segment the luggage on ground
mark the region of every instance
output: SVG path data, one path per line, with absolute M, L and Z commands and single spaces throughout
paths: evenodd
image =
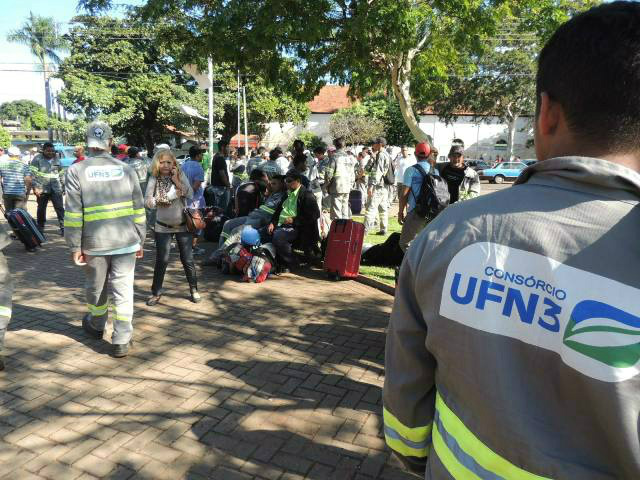
M 340 220 L 334 220 L 331 226 L 327 242 L 324 264 L 324 270 L 328 273 L 330 277 L 345 278 L 355 278 L 358 276 L 365 231 L 362 223 L 342 219 Z
M 205 217 L 205 227 L 203 231 L 203 235 L 206 241 L 213 242 L 218 242 L 223 229 L 224 224 L 229 218 L 225 215 L 212 213 L 214 214 L 207 214 Z
M 19 208 L 11 210 L 7 212 L 0 208 L 15 234 L 24 245 L 27 250 L 32 250 L 42 245 L 46 240 L 45 236 L 38 228 L 32 217 L 26 210 Z
M 362 212 L 363 200 L 362 196 L 362 192 L 358 190 L 352 190 L 349 195 L 349 204 L 351 211 L 352 215 L 358 215 Z
M 399 245 L 399 242 L 401 234 L 397 232 L 393 232 L 383 244 L 375 245 L 362 254 L 362 264 L 377 266 L 384 266 L 395 267 L 399 266 L 402 262 L 404 255 Z

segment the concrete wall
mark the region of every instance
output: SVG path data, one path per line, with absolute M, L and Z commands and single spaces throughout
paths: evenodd
M 508 126 L 495 119 L 478 123 L 468 116 L 461 116 L 453 123 L 448 125 L 434 115 L 423 115 L 420 120 L 420 126 L 428 134 L 432 136 L 435 146 L 439 151 L 441 156 L 446 156 L 454 139 L 458 139 L 463 141 L 467 154 L 467 158 L 478 158 L 481 154 L 486 159 L 493 158 L 497 155 L 506 156 L 506 150 L 496 148 L 496 143 L 501 140 L 506 142 L 508 138 Z M 268 125 L 267 133 L 261 143 L 269 148 L 277 146 L 286 147 L 292 142 L 301 131 L 308 130 L 321 137 L 326 142 L 330 144 L 332 139 L 329 133 L 329 121 L 332 114 L 311 114 L 307 125 L 295 125 L 291 123 L 280 124 L 276 122 Z M 524 159 L 535 158 L 534 148 L 526 148 L 527 140 L 533 138 L 532 123 L 531 118 L 519 118 L 516 131 L 514 154 Z

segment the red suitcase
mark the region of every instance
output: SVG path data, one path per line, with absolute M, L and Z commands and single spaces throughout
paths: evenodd
M 333 220 L 328 237 L 324 266 L 324 270 L 328 273 L 330 277 L 343 278 L 355 278 L 358 276 L 365 232 L 363 224 L 349 220 Z

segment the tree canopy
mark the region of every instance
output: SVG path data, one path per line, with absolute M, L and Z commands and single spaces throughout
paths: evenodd
M 12 146 L 11 145 L 11 135 L 8 130 L 1 126 L 0 127 L 0 147 L 6 150 L 7 149 Z
M 60 102 L 69 111 L 91 119 L 99 116 L 111 125 L 116 135 L 126 137 L 129 142 L 150 148 L 168 134 L 167 126 L 183 131 L 194 131 L 205 139 L 208 125 L 206 120 L 188 116 L 182 109 L 182 105 L 193 107 L 205 117 L 208 110 L 206 93 L 198 89 L 195 80 L 183 71 L 176 52 L 157 40 L 160 31 L 150 26 L 144 28 L 134 19 L 84 16 L 76 18 L 75 25 L 68 34 L 71 46 L 70 56 L 62 62 L 58 76 L 63 80 L 65 85 L 60 95 Z M 305 120 L 308 112 L 305 106 L 285 95 L 279 96 L 277 91 L 259 78 L 252 78 L 247 91 L 247 100 L 252 133 L 261 133 L 262 124 L 267 121 Z M 236 131 L 237 117 L 236 77 L 233 71 L 218 64 L 215 71 L 214 106 L 215 129 L 229 138 Z
M 186 60 L 203 62 L 208 54 L 217 61 L 233 65 L 245 72 L 261 72 L 270 83 L 279 85 L 293 95 L 307 100 L 328 80 L 350 85 L 352 95 L 362 98 L 374 92 L 385 91 L 394 94 L 405 122 L 417 140 L 424 140 L 427 136 L 420 128 L 415 112 L 432 105 L 434 101 L 452 91 L 448 81 L 452 77 L 467 78 L 477 71 L 477 59 L 487 51 L 486 46 L 501 36 L 505 18 L 516 17 L 528 30 L 537 32 L 544 38 L 575 12 L 593 3 L 589 0 L 303 0 L 293 2 L 286 0 L 146 0 L 141 7 L 132 9 L 141 21 L 155 21 L 163 31 L 162 40 L 169 44 L 185 46 L 179 54 Z M 109 8 L 111 0 L 80 0 L 79 6 L 94 12 Z
M 47 119 L 46 112 L 43 106 L 34 101 L 25 99 L 2 103 L 0 106 L 0 119 L 5 120 L 16 120 L 20 121 L 23 130 L 37 129 L 38 130 L 47 128 Z

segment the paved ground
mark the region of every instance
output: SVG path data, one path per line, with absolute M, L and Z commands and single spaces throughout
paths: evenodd
M 260 285 L 247 285 L 209 271 L 201 272 L 200 285 L 205 301 L 197 307 L 190 303 L 177 256 L 168 272 L 164 304 L 152 309 L 143 304 L 151 285 L 152 250 L 139 266 L 136 284 L 136 345 L 134 355 L 120 361 L 109 356 L 109 340 L 89 340 L 83 333 L 80 320 L 84 312 L 82 271 L 71 264 L 61 238 L 49 227 L 50 243 L 38 254 L 27 254 L 17 242 L 5 250 L 17 282 L 13 318 L 7 338 L 7 369 L 0 377 L 0 478 L 15 480 L 36 478 L 57 479 L 267 479 L 360 480 L 409 478 L 389 456 L 380 433 L 385 329 L 392 302 L 391 297 L 354 282 L 332 283 L 316 273 L 304 278 L 288 275 Z

